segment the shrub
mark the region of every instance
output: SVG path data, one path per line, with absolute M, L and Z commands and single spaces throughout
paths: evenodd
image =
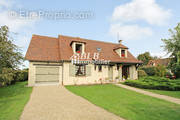
M 157 77 L 149 76 L 151 77 L 147 76 L 149 77 L 145 77 L 138 79 L 140 80 L 127 80 L 123 83 L 130 86 L 138 87 L 139 88 L 150 89 L 165 90 L 170 90 L 175 91 L 180 90 L 180 81 L 178 80 L 171 80 L 167 78 L 161 77 Z
M 22 70 L 18 70 L 16 71 L 16 75 L 14 79 L 17 81 L 24 81 L 28 80 L 28 70 L 26 69 Z
M 180 78 L 180 64 L 179 63 L 175 63 L 171 69 L 173 73 L 174 73 L 177 78 Z
M 167 71 L 165 66 L 161 65 L 158 65 L 155 69 L 155 75 L 157 76 L 164 77 L 166 72 Z
M 141 67 L 140 70 L 144 70 L 146 73 L 146 74 L 150 76 L 154 76 L 156 72 L 156 67 L 149 67 L 145 66 L 147 67 Z
M 146 72 L 143 70 L 138 70 L 138 77 L 141 78 L 139 77 L 143 77 L 147 76 Z
M 9 85 L 13 83 L 15 83 L 14 76 L 15 76 L 14 71 L 10 68 L 4 68 L 3 67 L 2 72 L 0 75 L 0 87 L 3 86 Z

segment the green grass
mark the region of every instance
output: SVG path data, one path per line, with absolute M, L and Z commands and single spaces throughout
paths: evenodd
M 162 100 L 148 96 L 132 91 L 122 88 L 119 87 L 114 85 L 109 84 L 107 85 L 102 85 L 82 86 L 66 86 L 67 89 L 76 94 L 88 100 L 94 104 L 103 108 L 128 120 L 179 120 L 180 118 L 180 105 L 179 105 Z
M 32 88 L 30 87 L 26 87 L 24 86 L 28 83 L 26 82 L 17 82 L 16 84 L 12 85 L 11 85 L 7 87 L 0 88 L 0 120 L 19 120 L 19 118 L 23 110 L 25 105 L 28 101 L 30 97 L 31 91 L 32 93 Z
M 180 91 L 169 91 L 157 90 L 153 90 L 145 89 L 145 90 L 156 93 L 163 95 L 171 96 L 172 97 L 179 98 L 180 100 Z

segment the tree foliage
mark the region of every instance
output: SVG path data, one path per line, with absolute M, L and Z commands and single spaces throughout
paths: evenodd
M 3 68 L 9 68 L 16 69 L 22 62 L 23 58 L 21 52 L 20 54 L 20 50 L 14 43 L 13 45 L 13 41 L 12 39 L 9 35 L 9 28 L 6 26 L 1 26 L 0 29 L 0 73 L 1 73 Z
M 150 54 L 149 52 L 146 52 L 142 54 L 139 54 L 137 58 L 139 58 L 137 59 L 143 61 L 143 64 L 146 65 L 148 64 L 149 60 L 153 59 L 153 58 Z
M 173 29 L 175 30 L 169 29 L 170 34 L 171 32 L 171 37 L 168 39 L 162 39 L 162 40 L 164 43 L 163 47 L 165 51 L 169 54 L 170 54 L 171 59 L 172 58 L 170 63 L 168 67 L 169 67 L 174 74 L 178 77 L 180 77 L 180 23 Z

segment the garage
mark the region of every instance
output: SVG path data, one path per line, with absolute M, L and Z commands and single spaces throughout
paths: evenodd
M 61 71 L 60 73 L 61 69 L 61 66 L 44 66 L 40 65 L 42 66 L 36 66 L 36 73 L 35 77 L 36 75 L 35 83 L 59 83 L 59 81 L 61 77 Z

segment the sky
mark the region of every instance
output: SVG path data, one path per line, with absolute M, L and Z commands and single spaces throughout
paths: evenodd
M 179 8 L 180 0 L 110 0 L 91 0 L 87 1 L 83 0 L 55 0 L 51 1 L 47 0 L 32 0 L 28 1 L 20 0 L 0 0 L 0 26 L 7 25 L 10 29 L 11 35 L 14 39 L 14 43 L 18 45 L 22 49 L 23 55 L 25 55 L 32 36 L 34 34 L 49 36 L 54 37 L 58 37 L 58 35 L 65 35 L 109 42 L 118 43 L 118 40 L 123 40 L 122 43 L 128 47 L 130 52 L 135 56 L 136 56 L 147 51 L 151 53 L 151 55 L 156 56 L 163 57 L 163 58 L 167 57 L 166 53 L 161 46 L 163 45 L 162 38 L 169 38 L 170 36 L 168 29 L 173 29 L 177 24 L 180 20 L 180 6 Z M 28 62 L 26 61 L 24 66 L 28 66 Z M 63 17 L 56 15 L 64 15 Z M 71 14 L 71 17 L 67 16 Z

